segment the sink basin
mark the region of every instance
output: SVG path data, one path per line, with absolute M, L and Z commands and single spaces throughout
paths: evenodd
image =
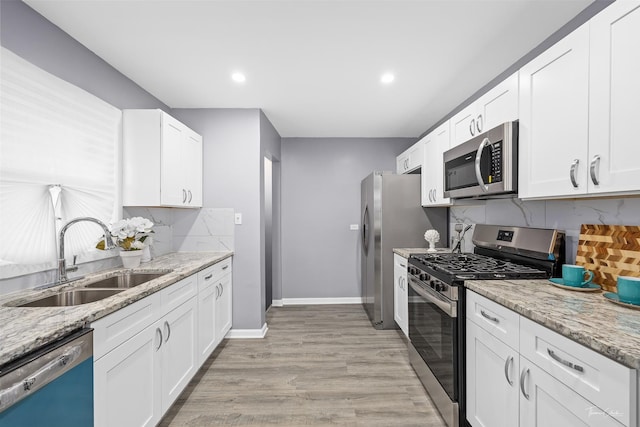
M 122 272 L 115 276 L 110 277 L 85 285 L 84 288 L 128 289 L 140 285 L 149 281 L 167 274 L 167 272 L 155 273 L 129 272 Z
M 18 305 L 18 307 L 55 307 L 80 305 L 98 301 L 124 291 L 124 289 L 77 289 L 59 293 L 24 304 Z

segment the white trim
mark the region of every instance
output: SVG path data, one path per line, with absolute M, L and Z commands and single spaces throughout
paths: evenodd
M 341 298 L 282 298 L 282 305 L 315 305 L 338 304 L 362 304 L 362 297 L 343 297 Z
M 230 339 L 247 339 L 264 338 L 268 330 L 267 322 L 264 323 L 261 329 L 232 329 L 226 334 L 225 338 Z
M 272 300 L 272 307 L 282 307 L 284 304 L 282 299 L 278 300 Z

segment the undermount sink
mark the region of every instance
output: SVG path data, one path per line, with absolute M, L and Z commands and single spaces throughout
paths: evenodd
M 114 276 L 99 280 L 84 286 L 86 288 L 126 289 L 132 288 L 167 274 L 168 272 L 153 273 L 135 272 L 122 272 Z
M 16 306 L 19 307 L 53 307 L 72 306 L 90 303 L 98 301 L 124 291 L 124 289 L 77 289 L 75 290 L 65 291 L 27 303 Z

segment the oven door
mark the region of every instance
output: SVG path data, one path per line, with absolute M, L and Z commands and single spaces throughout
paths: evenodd
M 409 275 L 408 302 L 409 312 L 408 316 L 409 330 L 409 338 L 412 345 L 453 402 L 458 402 L 459 396 L 458 383 L 457 379 L 459 374 L 457 361 L 458 343 L 458 331 L 457 302 L 450 300 L 428 287 L 422 285 L 414 276 Z

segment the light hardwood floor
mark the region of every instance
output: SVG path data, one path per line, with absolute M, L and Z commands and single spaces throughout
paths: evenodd
M 225 340 L 204 365 L 159 425 L 164 427 L 191 426 L 224 426 L 269 425 L 292 426 L 315 425 L 382 426 L 427 426 L 440 427 L 445 425 L 409 364 L 405 342 L 399 330 L 374 330 L 361 305 L 316 305 L 271 308 L 267 314 L 268 332 L 265 339 Z

